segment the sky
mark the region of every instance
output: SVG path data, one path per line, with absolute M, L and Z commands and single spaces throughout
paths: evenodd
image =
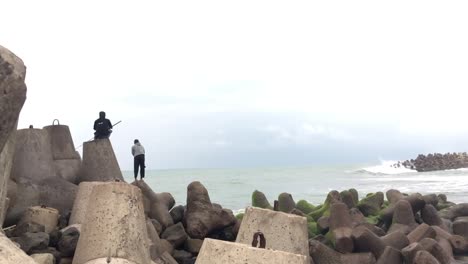
M 468 1 L 114 1 L 54 1 L 1 1 L 2 13 L 0 17 L 0 44 L 22 58 L 27 68 L 27 100 L 20 115 L 19 128 L 47 126 L 55 119 L 69 126 L 76 147 L 93 137 L 92 126 L 100 111 L 105 111 L 112 122 L 122 121 L 114 130 L 110 139 L 122 170 L 132 168 L 133 160 L 129 150 L 137 137 L 146 149 L 147 168 L 152 169 L 187 168 L 304 166 L 329 163 L 373 163 L 382 159 L 401 160 L 415 157 L 418 153 L 468 151 L 468 126 L 466 108 L 468 89 Z

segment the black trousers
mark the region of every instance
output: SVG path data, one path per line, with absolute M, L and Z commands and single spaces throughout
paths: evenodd
M 140 179 L 144 178 L 145 176 L 145 156 L 146 155 L 142 154 L 134 157 L 134 176 L 136 180 L 138 174 L 139 168 L 140 170 Z

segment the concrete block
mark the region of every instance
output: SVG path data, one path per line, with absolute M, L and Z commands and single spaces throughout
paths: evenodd
M 109 182 L 94 187 L 89 199 L 88 208 L 86 219 L 82 226 L 81 234 L 78 243 L 73 260 L 73 264 L 83 264 L 95 259 L 108 257 L 117 258 L 122 258 L 137 264 L 145 264 L 150 262 L 150 257 L 147 230 L 143 206 L 143 197 L 141 191 L 136 187 L 126 183 L 120 182 Z
M 59 211 L 53 208 L 47 207 L 34 206 L 27 209 L 24 213 L 19 223 L 36 223 L 45 226 L 45 233 L 49 233 L 57 227 L 59 215 Z
M 307 256 L 309 255 L 308 242 L 307 219 L 303 217 L 270 210 L 252 207 L 248 207 L 245 212 L 239 231 L 236 242 L 248 245 L 252 244 L 254 234 L 259 231 L 264 234 L 266 241 L 266 248 L 268 249 L 279 250 L 296 254 Z
M 32 264 L 38 264 L 22 250 L 10 240 L 2 233 L 0 231 L 0 263 L 4 263 L 7 264 L 11 263 Z
M 49 253 L 41 253 L 37 254 L 32 254 L 31 257 L 32 258 L 39 264 L 53 264 L 55 263 L 55 259 L 53 255 Z
M 86 214 L 88 207 L 88 202 L 94 187 L 105 183 L 101 182 L 81 182 L 78 187 L 77 195 L 74 201 L 73 207 L 69 221 L 68 225 L 77 224 L 83 224 L 86 218 Z
M 86 264 L 138 264 L 136 263 L 125 259 L 119 258 L 100 258 L 96 259 L 86 262 Z
M 255 248 L 244 244 L 235 243 L 211 239 L 205 239 L 199 254 L 195 263 L 198 264 L 223 264 L 227 263 L 234 264 L 242 264 L 246 263 L 253 264 L 284 264 L 288 263 L 303 264 L 310 263 L 306 256 L 281 251 L 266 249 Z
M 80 157 L 76 151 L 70 131 L 68 126 L 64 125 L 52 125 L 50 126 L 46 126 L 42 128 L 49 134 L 49 138 L 51 147 L 52 155 L 54 160 L 80 159 Z
M 21 129 L 16 131 L 16 145 L 13 164 L 11 174 L 12 179 L 18 183 L 19 182 L 26 181 L 36 183 L 44 179 L 55 176 L 55 171 L 53 167 L 52 151 L 47 131 L 40 129 L 29 129 Z
M 83 160 L 79 177 L 78 178 L 78 182 L 89 181 L 113 181 L 118 180 L 123 181 L 123 177 L 110 141 L 109 139 L 100 139 L 83 143 Z

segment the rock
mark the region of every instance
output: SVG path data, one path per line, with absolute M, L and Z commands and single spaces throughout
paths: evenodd
M 187 206 L 184 218 L 184 221 L 186 225 L 186 231 L 191 238 L 204 238 L 210 233 L 215 230 L 221 229 L 227 226 L 235 224 L 236 220 L 231 210 L 220 209 L 212 205 L 206 188 L 199 182 L 193 182 L 188 186 L 187 201 Z
M 347 190 L 340 192 L 341 201 L 345 204 L 346 204 L 349 209 L 356 207 L 358 203 L 355 199 L 354 194 Z
M 341 261 L 344 263 L 350 263 L 369 264 L 375 264 L 376 262 L 375 258 L 372 253 L 367 252 L 364 252 L 360 253 L 351 253 L 341 254 Z
M 38 250 L 33 250 L 32 249 L 31 254 L 49 254 L 53 255 L 55 261 L 53 262 L 56 263 L 60 263 L 61 259 L 61 253 L 54 248 L 52 247 L 47 247 L 49 248 Z
M 162 230 L 162 226 L 157 220 L 153 219 L 150 219 L 150 220 L 153 225 L 155 229 L 159 236 L 161 234 L 163 229 Z
M 408 237 L 409 243 L 419 242 L 421 240 L 425 238 L 434 238 L 436 237 L 436 233 L 434 229 L 428 225 L 424 223 L 420 225 L 419 226 L 409 233 L 407 237 Z
M 255 190 L 252 194 L 252 205 L 253 207 L 257 207 L 265 209 L 270 209 L 272 210 L 273 208 L 268 201 L 265 195 L 261 192 L 257 190 Z
M 155 264 L 178 264 L 178 263 L 168 252 L 164 252 L 159 258 L 155 260 Z
M 402 199 L 395 204 L 394 212 L 393 215 L 392 224 L 387 232 L 390 233 L 399 230 L 407 234 L 411 231 L 418 226 L 414 219 L 414 215 L 410 203 Z
M 31 257 L 32 258 L 38 263 L 36 264 L 54 264 L 55 262 L 54 256 L 51 254 L 47 253 L 43 253 L 41 254 L 32 254 Z
M 454 235 L 455 234 L 456 235 L 464 236 L 462 237 L 468 238 L 468 218 L 464 217 L 457 217 L 453 223 L 453 227 L 452 225 Z
M 414 259 L 412 263 L 417 264 L 440 264 L 440 262 L 428 252 L 424 250 L 422 250 L 417 252 L 416 253 Z
M 434 239 L 429 238 L 425 238 L 420 241 L 421 246 L 433 256 L 442 264 L 450 264 L 451 260 L 449 255 L 444 250 Z
M 0 46 L 0 122 L 1 126 L 0 133 L 0 226 L 2 226 L 6 211 L 7 184 L 8 184 L 14 156 L 16 136 L 15 137 L 19 114 L 26 99 L 26 86 L 25 82 L 26 68 L 20 58 L 4 47 Z M 13 205 L 15 203 L 11 201 Z
M 20 237 L 14 241 L 20 244 L 22 250 L 28 253 L 34 250 L 38 250 L 45 249 L 48 247 L 49 243 L 49 236 L 47 233 L 43 232 L 38 232 L 40 233 L 25 233 Z
M 174 224 L 181 222 L 183 219 L 185 208 L 183 205 L 180 205 L 175 207 L 170 210 L 170 214 L 173 220 Z
M 325 201 L 323 205 L 319 206 L 316 207 L 314 211 L 308 214 L 308 216 L 312 217 L 316 222 L 320 217 L 325 216 L 329 216 L 329 211 L 331 204 L 338 202 L 341 202 L 341 197 L 339 193 L 335 190 L 329 192 Z
M 381 256 L 378 260 L 376 264 L 399 264 L 403 263 L 403 259 L 401 254 L 400 251 L 392 247 L 388 246 L 387 246 Z
M 58 263 L 61 264 L 72 264 L 72 260 L 74 259 L 70 258 L 61 258 L 60 262 Z
M 381 209 L 382 205 L 384 201 L 384 196 L 382 192 L 378 192 L 374 194 L 369 194 L 368 196 L 364 198 L 358 203 L 357 208 L 365 215 L 363 216 L 376 215 Z
M 168 252 L 171 256 L 174 250 L 174 247 L 172 243 L 165 239 L 162 239 L 160 240 L 162 252 Z
M 312 212 L 315 208 L 316 207 L 306 201 L 304 200 L 299 200 L 296 205 L 296 208 L 305 214 L 310 214 L 308 213 Z
M 284 212 L 289 213 L 294 209 L 296 204 L 293 199 L 291 194 L 287 193 L 281 193 L 278 197 L 278 210 Z
M 404 197 L 397 201 L 403 200 L 407 201 L 411 206 L 411 208 L 414 214 L 415 214 L 421 210 L 425 205 L 425 201 L 421 198 L 421 196 L 416 194 L 412 194 L 412 195 Z M 393 203 L 395 204 L 390 204 L 387 208 L 383 209 L 379 214 L 380 218 L 387 224 L 388 227 L 392 222 L 392 219 L 395 208 L 398 203 L 398 202 Z
M 310 240 L 309 244 L 309 249 L 310 255 L 315 263 L 320 264 L 347 264 L 342 261 L 341 256 L 339 253 L 326 246 L 320 242 L 314 240 Z
M 422 246 L 419 243 L 415 242 L 416 243 L 412 243 L 406 247 L 401 250 L 402 255 L 404 260 L 405 260 L 405 263 L 413 263 L 413 261 L 418 251 L 424 250 Z
M 356 252 L 372 252 L 376 259 L 380 258 L 384 251 L 386 246 L 384 242 L 378 237 L 368 229 L 364 227 L 358 227 L 353 229 L 352 236 L 354 241 L 354 245 Z
M 33 223 L 24 222 L 22 223 L 18 223 L 18 224 L 12 233 L 13 236 L 18 237 L 22 236 L 23 234 L 28 232 L 31 233 L 45 232 L 45 228 L 44 225 Z
M 56 177 L 54 178 L 47 178 L 36 183 L 30 182 L 17 182 L 18 193 L 22 193 L 22 196 L 11 209 L 9 208 L 5 222 L 6 225 L 12 225 L 18 222 L 25 211 L 30 207 L 44 205 L 58 210 L 61 215 L 66 215 L 71 211 L 77 190 L 77 186 L 61 178 Z
M 349 253 L 353 252 L 354 246 L 353 240 L 352 238 L 351 219 L 347 205 L 343 203 L 336 203 L 331 206 L 330 211 L 330 220 L 329 218 L 331 236 L 332 238 L 332 242 L 335 246 L 335 250 L 342 253 Z
M 203 243 L 203 240 L 199 239 L 192 239 L 190 238 L 186 240 L 184 245 L 184 249 L 189 252 L 196 255 L 197 254 L 198 254 Z
M 461 203 L 449 207 L 438 212 L 441 218 L 445 218 L 453 221 L 456 218 L 462 216 L 468 216 L 468 203 Z
M 53 230 L 53 231 L 49 233 L 49 246 L 52 247 L 57 247 L 57 245 L 60 240 L 62 236 L 62 232 L 59 230 Z
M 174 250 L 173 255 L 172 255 L 175 260 L 179 263 L 188 263 L 188 261 L 192 258 L 192 254 L 191 253 L 184 250 Z
M 410 242 L 408 238 L 403 232 L 399 231 L 395 231 L 384 236 L 380 237 L 383 243 L 387 246 L 389 246 L 398 250 L 402 249 L 410 244 L 409 242 Z
M 437 209 L 431 204 L 426 204 L 422 210 L 421 211 L 421 216 L 424 222 L 429 225 L 435 225 L 440 227 L 444 229 L 447 229 L 442 220 L 438 214 Z
M 184 244 L 185 240 L 189 237 L 188 236 L 181 222 L 176 224 L 169 227 L 162 233 L 161 238 L 165 239 L 173 244 L 174 248 L 177 248 Z
M 80 231 L 76 228 L 72 227 L 63 232 L 63 233 L 58 243 L 57 248 L 61 253 L 62 258 L 63 257 L 70 257 L 74 256 L 80 235 Z

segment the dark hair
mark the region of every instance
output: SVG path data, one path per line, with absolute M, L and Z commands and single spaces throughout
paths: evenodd
M 134 141 L 135 145 L 137 143 L 139 143 L 139 141 L 140 140 L 136 139 Z

